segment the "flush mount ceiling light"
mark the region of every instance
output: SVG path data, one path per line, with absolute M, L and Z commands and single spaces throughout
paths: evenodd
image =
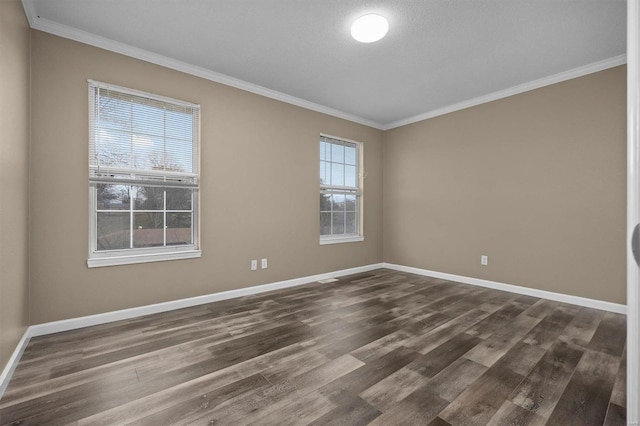
M 356 40 L 363 43 L 369 43 L 377 41 L 383 38 L 388 31 L 389 26 L 387 20 L 382 16 L 375 14 L 369 14 L 361 17 L 354 21 L 351 27 L 351 35 Z

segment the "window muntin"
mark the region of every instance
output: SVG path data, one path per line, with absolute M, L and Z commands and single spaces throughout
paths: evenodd
M 152 255 L 147 260 L 171 260 L 171 253 L 182 252 L 177 258 L 185 258 L 185 251 L 199 251 L 197 237 L 197 209 L 199 182 L 198 165 L 199 106 L 171 99 L 97 82 L 89 81 L 89 130 L 90 238 L 89 263 L 91 267 L 91 259 L 134 257 L 145 262 L 144 255 Z M 132 263 L 126 260 L 118 263 Z
M 361 239 L 361 211 L 360 152 L 361 147 L 359 143 L 321 135 L 320 143 L 320 241 L 337 240 L 348 240 Z

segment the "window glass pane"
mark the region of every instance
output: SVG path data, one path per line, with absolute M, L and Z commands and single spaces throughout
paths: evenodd
M 331 161 L 334 162 L 340 163 L 344 163 L 344 146 L 340 144 L 333 143 L 332 145 L 331 143 Z
M 329 212 L 324 212 L 320 213 L 320 235 L 331 235 L 331 213 Z
M 324 161 L 320 161 L 320 183 L 323 184 L 328 184 L 329 182 L 329 177 L 331 176 L 327 176 L 328 167 L 327 166 L 328 163 Z
M 357 211 L 357 196 L 355 195 L 347 194 L 345 197 L 345 207 L 346 211 L 350 211 L 353 212 Z
M 167 137 L 174 138 L 179 138 L 188 140 L 190 144 L 193 137 L 193 127 L 192 112 L 190 108 L 174 106 L 169 106 L 168 104 L 166 112 L 166 127 Z
M 134 248 L 146 247 L 163 246 L 164 244 L 164 232 L 163 213 L 134 213 L 133 244 Z
M 345 213 L 341 212 L 342 213 L 333 213 L 332 216 L 333 221 L 332 232 L 334 235 L 337 234 L 343 234 L 344 232 L 345 217 Z
M 141 100 L 138 98 L 139 102 L 132 102 L 132 116 L 133 132 L 150 135 L 163 136 L 164 134 L 164 102 L 147 99 Z
M 354 212 L 347 212 L 346 214 L 345 231 L 346 234 L 356 234 L 357 232 L 357 224 L 356 213 Z
M 102 129 L 110 129 L 130 132 L 131 128 L 131 107 L 129 101 L 119 97 L 113 96 L 108 96 L 100 95 L 98 101 L 100 116 L 99 124 Z
M 194 209 L 198 192 L 197 188 L 169 188 L 153 186 L 148 178 L 152 175 L 158 178 L 157 184 L 161 184 L 164 176 L 170 183 L 182 179 L 197 183 L 197 164 L 199 107 L 127 89 L 120 90 L 116 87 L 90 81 L 89 123 L 90 127 L 89 156 L 91 194 L 95 198 L 90 202 L 96 209 L 90 222 L 91 241 L 96 243 L 90 250 L 127 250 L 134 253 L 136 248 L 193 244 L 197 225 L 197 213 Z M 330 175 L 330 168 L 326 168 L 326 175 Z
M 325 162 L 325 170 L 326 184 L 330 185 L 332 184 L 331 175 L 331 163 L 329 162 Z
M 99 212 L 97 215 L 97 232 L 96 239 L 98 251 L 105 250 L 125 249 L 129 248 L 130 242 L 130 218 L 129 213 L 113 212 Z
M 357 185 L 357 179 L 356 170 L 355 166 L 346 165 L 345 168 L 345 186 L 354 187 L 358 186 Z
M 97 209 L 102 210 L 128 210 L 130 205 L 129 190 L 129 186 L 121 185 L 96 184 L 97 203 Z
M 95 120 L 90 162 L 94 165 L 151 170 L 166 170 L 192 173 L 194 162 L 193 156 L 198 136 L 194 131 L 194 125 L 197 121 L 199 108 L 176 104 L 169 101 L 153 99 L 146 96 L 119 92 L 114 89 L 91 86 L 96 94 L 95 110 L 90 111 L 90 117 Z
M 96 145 L 96 154 L 98 163 L 102 166 L 128 168 L 131 166 L 131 150 L 130 133 L 120 132 L 115 130 L 102 128 L 98 132 L 97 136 L 99 141 Z
M 192 206 L 192 194 L 193 190 L 186 188 L 166 188 L 166 196 L 167 210 L 191 210 Z
M 327 143 L 321 140 L 320 145 L 320 160 L 323 161 L 330 161 L 330 144 Z
M 331 195 L 329 194 L 320 194 L 320 211 L 331 211 Z
M 193 148 L 191 140 L 177 139 L 173 139 L 167 138 L 165 142 L 166 144 L 166 151 L 164 163 L 164 170 L 180 172 L 193 172 L 192 168 L 193 160 Z
M 164 142 L 162 136 L 156 136 L 135 133 L 131 135 L 132 166 L 139 169 L 156 170 L 164 170 Z
M 321 137 L 320 144 L 320 184 L 329 186 L 353 188 L 354 191 L 335 189 L 329 194 L 320 193 L 320 234 L 324 236 L 337 235 L 358 235 L 360 231 L 359 222 L 360 199 L 355 190 L 360 190 L 359 167 L 359 144 Z
M 345 146 L 345 163 L 351 165 L 356 165 L 356 146 L 354 145 L 349 144 Z
M 344 165 L 342 164 L 331 163 L 331 185 L 342 186 L 344 186 Z
M 167 213 L 167 218 L 166 241 L 167 245 L 177 245 L 192 244 L 192 213 Z
M 134 186 L 132 189 L 132 196 L 134 199 L 134 210 L 164 210 L 164 188 L 160 187 L 146 186 Z
M 336 211 L 344 211 L 345 209 L 345 195 L 343 194 L 333 194 L 332 199 L 333 202 L 332 206 L 332 210 L 335 212 Z

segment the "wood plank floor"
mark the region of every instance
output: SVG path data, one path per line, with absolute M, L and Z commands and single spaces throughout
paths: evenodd
M 382 269 L 346 277 L 330 284 L 319 283 L 31 339 L 0 404 L 0 424 L 149 425 L 177 424 L 182 425 L 366 425 L 625 425 L 625 316 L 556 302 Z

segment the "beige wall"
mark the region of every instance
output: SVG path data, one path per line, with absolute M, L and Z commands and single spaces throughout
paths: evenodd
M 0 5 L 0 215 L 0 372 L 3 369 L 28 325 L 28 253 L 27 249 L 28 233 L 28 161 L 29 139 L 29 31 L 26 19 L 20 2 L 16 0 L 1 0 Z
M 32 324 L 81 316 L 328 272 L 382 261 L 382 131 L 290 105 L 130 58 L 33 30 L 32 35 L 32 102 L 31 293 Z M 88 269 L 86 265 L 88 233 L 87 79 L 93 79 L 201 104 L 201 238 L 202 258 L 198 259 Z M 364 142 L 364 158 L 367 177 L 364 184 L 364 242 L 319 246 L 318 140 L 320 132 Z M 249 271 L 250 259 L 269 258 L 268 270 L 253 272 Z
M 625 304 L 624 277 L 625 132 L 625 69 L 620 67 L 399 128 L 383 132 L 33 30 L 32 53 L 31 281 L 31 323 L 35 324 L 266 283 L 384 261 Z M 86 265 L 88 224 L 87 155 L 87 79 L 94 79 L 202 104 L 201 259 L 88 269 Z M 318 246 L 317 143 L 320 132 L 365 142 L 365 243 Z M 249 272 L 249 259 L 269 258 L 269 270 Z M 481 268 L 478 257 L 489 255 L 489 265 Z
M 393 263 L 625 304 L 625 190 L 626 174 L 625 67 L 619 67 L 388 131 L 384 135 L 384 261 Z M 489 255 L 489 266 L 480 266 L 480 255 Z

